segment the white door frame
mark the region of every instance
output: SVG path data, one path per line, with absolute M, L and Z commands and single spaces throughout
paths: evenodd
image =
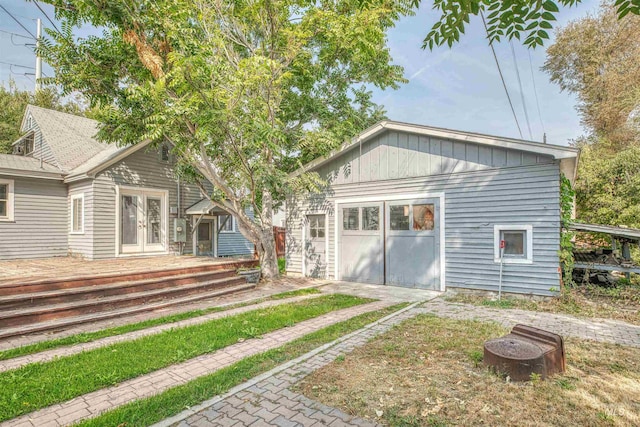
M 169 191 L 167 190 L 152 188 L 128 186 L 116 186 L 115 225 L 115 257 L 136 256 L 151 254 L 165 254 L 169 252 L 169 239 L 168 235 L 169 225 Z M 133 195 L 138 197 L 138 215 L 141 215 L 143 228 L 139 228 L 138 240 L 140 242 L 138 246 L 140 250 L 131 252 L 122 250 L 121 235 L 121 199 L 123 195 Z M 146 225 L 146 199 L 148 195 L 161 198 L 161 244 L 146 244 L 147 234 L 145 231 Z M 145 246 L 149 246 L 150 250 L 145 250 Z
M 439 218 L 440 233 L 439 237 L 440 241 L 440 291 L 445 292 L 446 274 L 445 245 L 445 192 L 436 192 L 434 193 L 408 193 L 393 195 L 386 195 L 336 199 L 334 201 L 334 216 L 336 219 L 334 222 L 334 276 L 335 280 L 341 280 L 339 273 L 339 226 L 337 218 L 339 206 L 344 204 L 393 201 L 438 198 L 440 202 L 440 220 Z M 303 275 L 304 273 L 304 255 L 303 258 Z M 304 231 L 305 227 L 303 227 L 303 243 L 304 241 Z
M 213 257 L 218 257 L 218 216 L 204 215 L 202 219 L 203 220 L 211 221 L 212 235 Z M 198 235 L 197 230 L 194 232 L 192 232 L 192 254 L 195 256 L 197 253 Z
M 306 278 L 306 254 L 304 249 L 305 245 L 306 237 L 307 217 L 310 215 L 325 215 L 325 254 L 327 270 L 325 273 L 328 278 L 329 270 L 329 264 L 328 260 L 329 254 L 329 241 L 328 237 L 329 229 L 329 213 L 325 210 L 321 211 L 309 211 L 305 213 L 302 223 L 302 241 L 302 276 Z

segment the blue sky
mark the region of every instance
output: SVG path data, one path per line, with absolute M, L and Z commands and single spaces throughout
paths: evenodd
M 374 101 L 385 106 L 390 119 L 447 128 L 519 138 L 519 133 L 512 114 L 480 20 L 474 18 L 459 43 L 450 48 L 442 47 L 430 51 L 421 49 L 422 39 L 438 16 L 431 8 L 432 2 L 426 1 L 415 16 L 403 18 L 389 34 L 389 43 L 395 63 L 404 67 L 409 83 L 396 90 L 374 90 Z M 575 107 L 576 101 L 572 95 L 561 92 L 540 69 L 545 59 L 545 48 L 530 50 L 514 42 L 514 46 L 533 140 L 542 141 L 543 126 L 549 143 L 564 145 L 583 133 Z M 525 140 L 530 138 L 513 59 L 509 42 L 494 45 Z M 35 58 L 30 47 L 24 45 L 32 40 L 0 32 L 0 62 L 34 67 Z M 0 0 L 0 4 L 10 11 L 26 27 L 35 34 L 35 18 L 42 17 L 44 26 L 51 25 L 33 3 L 22 0 Z M 33 73 L 32 69 L 13 67 L 0 63 L 0 81 L 5 84 L 12 76 L 22 89 L 34 89 L 33 77 L 23 73 Z M 599 1 L 587 0 L 575 8 L 565 9 L 559 15 L 558 26 L 597 10 Z M 26 31 L 0 9 L 0 30 L 26 35 Z M 39 3 L 50 17 L 54 17 L 52 6 Z M 537 91 L 541 114 L 538 114 L 534 89 L 534 79 Z M 45 74 L 52 75 L 54 71 L 45 64 L 43 68 Z M 90 34 L 91 29 L 85 29 L 80 35 Z

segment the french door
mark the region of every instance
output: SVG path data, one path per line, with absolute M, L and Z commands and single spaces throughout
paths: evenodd
M 166 192 L 150 190 L 128 190 L 121 189 L 119 197 L 120 245 L 120 254 L 166 252 L 166 237 L 167 223 L 166 216 L 167 196 Z

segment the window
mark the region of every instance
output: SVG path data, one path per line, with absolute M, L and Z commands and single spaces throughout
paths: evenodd
M 309 232 L 311 238 L 325 238 L 325 215 L 314 215 L 309 217 Z
M 531 225 L 496 225 L 494 228 L 494 262 L 501 262 L 501 256 L 504 263 L 533 263 L 532 250 L 533 237 Z M 504 248 L 501 248 L 501 242 L 504 242 Z
M 0 221 L 13 221 L 13 213 L 14 209 L 13 202 L 14 192 L 13 188 L 14 182 L 13 180 L 8 180 L 0 179 Z
M 389 207 L 390 217 L 390 230 L 410 230 L 409 211 L 409 205 L 392 205 Z
M 222 232 L 234 232 L 235 229 L 234 224 L 234 219 L 232 216 L 226 215 L 220 215 L 218 216 L 219 224 L 219 231 Z
M 33 126 L 33 119 L 31 115 L 29 115 L 27 121 L 27 129 L 31 129 Z
M 34 134 L 32 133 L 29 135 L 25 136 L 23 141 L 24 145 L 24 155 L 28 155 L 34 151 Z
M 413 210 L 413 230 L 418 231 L 426 231 L 434 229 L 434 204 L 417 204 L 412 206 Z
M 169 146 L 165 145 L 162 145 L 161 148 L 161 160 L 164 161 L 169 161 L 170 159 L 170 150 Z
M 343 230 L 359 230 L 359 208 L 343 208 Z
M 71 234 L 84 234 L 84 194 L 79 194 L 71 196 Z
M 379 230 L 380 217 L 379 212 L 380 211 L 379 207 L 375 206 L 376 207 L 362 207 L 362 230 Z

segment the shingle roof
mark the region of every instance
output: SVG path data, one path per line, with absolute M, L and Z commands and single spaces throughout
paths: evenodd
M 0 171 L 5 170 L 12 173 L 18 174 L 21 172 L 33 172 L 50 175 L 53 174 L 57 175 L 62 179 L 62 171 L 56 167 L 47 163 L 34 158 L 20 155 L 0 154 Z
M 40 129 L 43 137 L 53 153 L 59 168 L 65 171 L 70 171 L 107 149 L 112 147 L 112 145 L 100 142 L 95 139 L 99 125 L 97 121 L 83 117 L 35 106 L 29 104 L 25 117 L 30 113 Z

